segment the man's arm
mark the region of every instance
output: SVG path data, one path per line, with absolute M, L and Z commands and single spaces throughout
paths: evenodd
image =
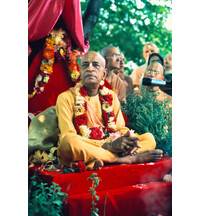
M 130 76 L 132 80 L 134 90 L 139 91 L 141 83 L 141 81 L 143 77 L 146 66 L 147 65 L 143 65 L 139 67 L 134 70 Z
M 118 138 L 113 141 L 104 143 L 102 147 L 105 149 L 109 150 L 110 152 L 118 154 L 118 153 L 122 153 L 129 154 L 138 148 L 139 148 L 138 143 L 138 138 L 129 136 L 131 135 L 129 133 L 128 131 L 126 134 Z
M 56 111 L 58 118 L 58 123 L 60 131 L 61 137 L 60 136 L 61 140 L 67 133 L 73 133 L 77 134 L 76 130 L 73 124 L 73 109 L 74 99 L 72 93 L 71 94 L 70 90 L 59 95 L 57 99 L 56 107 Z
M 121 101 L 125 100 L 126 96 L 126 91 L 127 83 L 123 80 L 117 75 L 114 73 L 112 73 L 111 81 L 111 85 L 113 90 L 117 95 L 119 100 Z

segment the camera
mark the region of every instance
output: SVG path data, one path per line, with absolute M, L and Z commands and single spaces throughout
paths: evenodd
M 151 78 L 148 78 L 146 77 L 142 79 L 142 85 L 147 86 L 159 86 L 161 90 L 165 92 L 167 94 L 171 96 L 172 96 L 172 74 L 168 74 L 167 76 L 166 74 L 165 80 L 159 80 Z

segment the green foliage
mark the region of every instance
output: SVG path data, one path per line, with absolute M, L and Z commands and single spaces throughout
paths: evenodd
M 122 109 L 128 117 L 128 127 L 135 130 L 135 132 L 141 134 L 147 132 L 151 132 L 154 136 L 157 143 L 157 147 L 163 150 L 166 154 L 171 155 L 172 142 L 171 138 L 172 126 L 171 127 L 172 119 L 172 112 L 171 108 L 166 108 L 168 101 L 161 102 L 157 100 L 154 93 L 147 90 L 144 87 L 142 90 L 142 95 L 136 95 L 133 93 L 128 96 L 126 103 L 122 105 Z
M 92 201 L 91 216 L 99 216 L 99 212 L 98 214 L 99 209 L 97 208 L 96 207 L 97 201 L 99 201 L 99 197 L 96 192 L 96 187 L 98 187 L 100 180 L 98 176 L 97 177 L 97 173 L 93 173 L 87 178 L 92 181 L 92 185 L 89 189 L 89 193 L 90 192 L 92 197 Z
M 153 1 L 145 0 L 104 0 L 100 13 L 99 19 L 90 37 L 90 44 L 91 50 L 95 50 L 98 51 L 110 44 L 117 46 L 121 49 L 128 61 L 132 60 L 138 64 L 142 64 L 144 61 L 142 57 L 142 48 L 144 43 L 150 41 L 154 42 L 160 49 L 163 56 L 172 50 L 171 44 L 172 36 L 171 31 L 165 28 L 165 23 L 168 17 L 171 12 L 171 0 L 165 0 L 159 1 L 163 4 L 156 4 L 150 3 Z M 89 0 L 82 0 L 81 3 L 82 11 L 84 11 Z
M 158 149 L 162 149 L 167 155 L 172 156 L 172 132 L 171 129 L 167 135 L 166 139 L 159 143 L 157 143 L 157 147 Z
M 62 216 L 63 202 L 66 197 L 66 194 L 62 192 L 60 187 L 56 184 L 52 182 L 53 183 L 48 183 L 47 181 L 43 180 L 36 174 L 30 178 L 29 187 L 29 216 L 44 216 L 42 215 L 49 216 Z

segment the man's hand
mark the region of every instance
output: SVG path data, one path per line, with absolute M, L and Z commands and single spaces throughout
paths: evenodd
M 130 137 L 129 133 L 128 131 L 125 135 L 118 138 L 111 143 L 105 143 L 105 145 L 103 145 L 103 149 L 104 148 L 114 153 L 123 153 L 127 154 L 131 153 L 131 151 L 135 148 L 139 148 L 138 143 L 137 145 L 138 139 L 139 138 L 134 137 Z

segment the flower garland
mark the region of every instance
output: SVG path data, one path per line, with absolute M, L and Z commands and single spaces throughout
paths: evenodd
M 86 96 L 88 96 L 86 88 L 83 86 L 79 87 L 77 90 L 75 98 L 75 108 L 74 106 L 75 113 L 74 124 L 78 134 L 80 134 L 85 137 L 92 139 L 100 140 L 109 136 L 110 133 L 116 132 L 116 119 L 113 110 L 113 97 L 110 89 L 106 87 L 104 81 L 100 81 L 99 93 L 99 97 L 101 105 L 102 111 L 102 115 L 104 123 L 105 128 L 99 127 L 93 127 L 89 128 L 88 125 L 88 119 L 86 111 L 87 111 L 87 103 L 85 99 Z
M 44 91 L 44 85 L 48 83 L 50 76 L 53 72 L 53 65 L 55 61 L 55 59 L 62 60 L 66 61 L 67 65 L 72 81 L 74 82 L 78 80 L 80 76 L 80 70 L 77 61 L 77 57 L 81 54 L 80 52 L 76 50 L 72 51 L 71 48 L 71 42 L 69 38 L 66 38 L 66 42 L 63 40 L 66 35 L 66 32 L 61 29 L 57 30 L 53 30 L 50 34 L 46 39 L 44 49 L 42 55 L 42 59 L 40 67 L 40 72 L 36 78 L 35 80 L 35 84 L 33 90 L 31 94 L 29 94 L 29 98 L 31 98 L 35 95 Z
M 77 50 L 73 50 L 72 52 L 69 52 L 68 57 L 69 57 L 68 64 L 68 70 L 69 70 L 72 81 L 75 82 L 79 80 L 80 74 L 80 68 L 77 62 L 78 55 L 79 57 L 81 53 Z

